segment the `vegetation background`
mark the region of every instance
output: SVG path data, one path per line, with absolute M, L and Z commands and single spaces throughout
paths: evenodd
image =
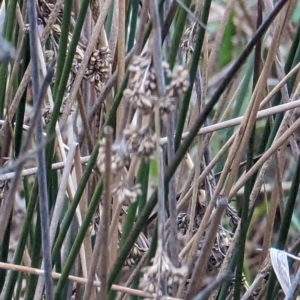
M 300 58 L 300 2 L 296 0 L 227 0 L 150 0 L 27 0 L 7 0 L 0 3 L 0 79 L 0 287 L 1 299 L 134 299 L 295 299 L 299 291 L 300 209 L 298 192 L 300 178 L 299 125 L 300 89 L 299 80 Z

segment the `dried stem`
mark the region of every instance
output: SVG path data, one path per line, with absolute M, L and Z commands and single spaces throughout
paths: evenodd
M 118 49 L 117 53 L 118 59 L 118 71 L 117 86 L 120 91 L 125 75 L 125 11 L 126 9 L 125 4 L 125 0 L 118 0 L 119 5 L 118 18 L 119 23 L 118 24 Z M 121 102 L 118 109 L 118 115 L 117 120 L 120 120 L 120 124 L 117 125 L 117 132 L 118 132 L 117 136 L 120 137 L 122 134 L 123 129 L 122 124 L 123 126 L 122 116 L 124 116 L 123 106 L 123 102 Z
M 0 268 L 3 269 L 21 272 L 29 274 L 34 274 L 40 276 L 44 276 L 45 274 L 44 270 L 12 264 L 0 262 Z M 144 292 L 139 290 L 121 286 L 117 285 L 112 285 L 113 290 L 134 295 L 141 297 L 147 297 L 145 298 L 155 299 L 157 295 L 153 294 L 146 293 Z M 77 277 L 78 276 L 69 275 L 68 278 L 69 280 L 83 284 L 87 284 L 87 278 Z M 56 272 L 52 272 L 51 274 L 53 279 L 59 279 L 61 276 L 61 274 Z M 93 286 L 96 287 L 101 287 L 101 282 L 99 281 L 93 281 Z M 167 297 L 166 300 L 182 300 L 177 298 Z
M 98 242 L 94 251 L 93 260 L 91 268 L 92 270 L 89 274 L 91 282 L 95 272 L 99 258 L 99 252 L 101 248 L 101 255 L 99 265 L 100 274 L 99 275 L 101 283 L 100 298 L 105 300 L 107 297 L 107 281 L 108 277 L 109 255 L 109 251 L 108 244 L 109 238 L 108 234 L 109 230 L 110 215 L 111 203 L 111 157 L 112 137 L 113 131 L 111 127 L 106 127 L 104 132 L 106 140 L 105 151 L 106 156 L 105 167 L 106 171 L 105 174 L 105 178 L 103 204 L 100 221 L 99 231 L 97 235 Z M 84 299 L 89 299 L 88 293 L 87 291 Z
M 164 189 L 163 179 L 164 177 L 164 171 L 162 150 L 160 146 L 160 134 L 161 130 L 160 126 L 160 122 L 159 103 L 156 103 L 154 110 L 155 118 L 156 145 L 157 153 L 157 161 L 159 166 L 158 179 L 158 232 L 158 241 L 159 245 L 158 248 L 163 249 L 164 234 L 165 212 Z M 161 37 L 161 28 L 159 19 L 158 8 L 158 4 L 156 0 L 152 0 L 150 4 L 150 10 L 152 19 L 153 33 L 153 39 L 152 43 L 153 53 L 153 61 L 156 77 L 158 97 L 163 97 L 165 94 L 165 82 L 163 73 L 162 62 Z
M 190 282 L 186 297 L 186 299 L 191 299 L 195 296 L 198 291 L 202 281 L 204 277 L 205 272 L 210 255 L 213 244 L 214 244 L 216 235 L 218 230 L 222 215 L 227 205 L 228 201 L 226 198 L 222 198 L 219 202 L 215 212 L 212 218 L 211 224 L 206 235 L 201 251 L 199 255 L 195 266 L 193 269 L 193 273 Z M 193 267 L 190 265 L 190 269 Z
M 38 169 L 39 197 L 39 204 L 42 235 L 42 243 L 45 274 L 45 293 L 47 299 L 52 300 L 53 298 L 53 283 L 51 274 L 52 268 L 50 238 L 49 227 L 49 214 L 47 184 L 47 179 L 45 157 L 45 148 L 40 148 L 37 153 Z M 40 96 L 41 92 L 39 76 L 39 63 L 37 21 L 36 23 L 37 15 L 36 8 L 34 0 L 28 0 L 28 10 L 30 30 L 29 34 L 30 36 L 30 52 L 32 64 L 33 100 L 35 104 L 35 109 L 38 113 L 36 127 L 36 141 L 38 145 L 43 143 L 43 132 L 42 117 L 40 113 L 43 97 Z M 48 86 L 49 82 L 47 82 L 46 87 Z

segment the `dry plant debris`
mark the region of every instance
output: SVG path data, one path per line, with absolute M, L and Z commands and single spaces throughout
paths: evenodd
M 278 267 L 267 253 L 272 243 L 278 256 L 285 250 L 297 257 L 300 250 L 298 235 L 300 210 L 298 193 L 300 166 L 298 143 L 300 121 L 298 117 L 300 89 L 298 78 L 300 55 L 300 8 L 296 1 L 278 0 L 274 6 L 272 1 L 182 1 L 142 1 L 109 0 L 68 2 L 63 0 L 28 0 L 37 16 L 38 31 L 32 31 L 31 12 L 26 1 L 12 1 L 7 8 L 2 0 L 0 12 L 0 30 L 5 39 L 0 41 L 0 75 L 3 80 L 0 90 L 0 290 L 2 299 L 97 299 L 123 299 L 131 295 L 146 299 L 187 299 L 190 291 L 200 293 L 193 299 L 263 299 L 270 300 L 281 295 L 275 284 L 278 278 L 285 295 L 294 295 L 297 288 L 294 278 L 299 278 L 299 266 L 288 267 L 284 259 L 285 275 L 278 273 Z M 47 171 L 47 190 L 49 209 L 50 238 L 39 228 L 43 223 L 37 203 L 40 186 L 35 176 Z M 35 114 L 43 120 L 43 144 L 37 144 Z M 220 220 L 215 217 L 218 199 L 225 197 L 229 201 Z M 51 251 L 53 270 L 45 265 L 41 244 Z M 38 149 L 44 149 L 45 168 L 37 166 L 36 155 Z M 54 296 L 49 297 L 44 278 L 54 278 Z M 37 77 L 41 84 L 38 95 L 43 102 L 40 110 L 35 109 Z M 193 277 L 198 267 L 205 274 L 195 285 Z M 38 49 L 32 48 L 33 32 L 38 36 Z M 261 104 L 259 110 L 269 107 L 255 116 L 251 112 Z M 204 264 L 198 260 L 208 247 Z M 96 244 L 102 237 L 108 237 L 108 242 Z M 31 69 L 39 65 L 39 76 Z M 233 274 L 229 276 L 225 271 L 230 267 Z M 210 228 L 215 228 L 213 236 L 209 236 Z M 113 128 L 110 135 L 106 135 L 107 128 Z M 256 128 L 248 128 L 252 121 Z M 62 273 L 51 272 L 59 268 Z M 283 283 L 284 275 L 289 283 Z M 99 249 L 101 256 L 94 255 Z

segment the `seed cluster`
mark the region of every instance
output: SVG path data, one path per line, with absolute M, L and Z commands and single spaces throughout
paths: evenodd
M 98 94 L 102 91 L 103 86 L 108 78 L 110 65 L 112 61 L 110 50 L 106 47 L 102 47 L 102 48 L 94 50 L 91 56 L 87 67 L 84 73 L 84 79 L 94 84 L 94 86 Z M 76 55 L 73 61 L 72 66 L 72 70 L 76 75 L 79 69 L 82 62 L 83 57 L 84 49 L 77 49 L 82 51 L 76 51 Z M 78 45 L 77 48 L 83 47 Z
M 178 67 L 176 71 L 172 73 L 166 61 L 162 65 L 167 85 L 166 86 L 166 94 L 162 97 L 158 97 L 157 92 L 157 80 L 150 53 L 147 53 L 142 56 L 135 56 L 132 61 L 132 63 L 129 67 L 130 74 L 130 78 L 128 86 L 124 91 L 123 95 L 125 100 L 126 100 L 131 104 L 134 109 L 140 109 L 144 114 L 148 114 L 152 113 L 154 106 L 158 102 L 161 115 L 168 113 L 176 108 L 177 103 L 181 96 L 187 89 L 189 85 L 189 75 L 187 70 L 182 67 Z
M 134 154 L 147 160 L 151 158 L 154 154 L 156 148 L 156 144 L 155 142 L 156 138 L 155 133 L 154 135 L 149 127 L 139 129 L 131 126 L 126 128 L 123 132 L 124 143 L 128 153 Z
M 143 275 L 139 287 L 146 292 L 153 294 L 157 294 L 158 296 L 162 296 L 166 295 L 168 290 L 171 290 L 173 283 L 182 283 L 187 273 L 187 267 L 182 267 L 176 268 L 172 263 L 169 258 L 166 252 L 158 247 L 155 257 L 153 258 L 153 262 L 152 266 L 148 266 L 142 269 Z M 163 280 L 166 279 L 166 282 Z
M 84 73 L 84 79 L 92 83 L 94 86 L 98 95 L 102 90 L 103 86 L 106 82 L 109 76 L 110 70 L 110 66 L 112 61 L 111 54 L 110 50 L 106 47 L 102 47 L 94 50 L 90 58 L 87 66 Z M 72 71 L 69 77 L 66 94 L 64 98 L 68 97 L 73 83 L 76 75 L 77 74 L 83 59 L 85 52 L 86 48 L 83 44 L 79 42 L 76 48 L 76 50 L 72 64 Z M 46 3 L 44 0 L 40 0 L 39 12 L 40 18 L 47 20 L 53 8 L 53 4 Z M 62 14 L 59 14 L 57 18 L 56 23 L 50 28 L 52 29 L 51 34 L 60 37 L 61 33 L 61 22 Z M 54 53 L 58 53 L 58 46 L 54 38 L 53 40 L 54 51 L 48 50 L 45 52 L 51 51 L 54 58 Z M 68 40 L 69 44 L 72 38 L 72 34 L 69 32 Z
M 190 58 L 194 51 L 194 46 L 196 39 L 196 35 L 198 32 L 199 27 L 198 24 L 194 23 L 194 24 L 186 29 L 186 30 L 184 34 L 185 39 L 183 41 L 181 45 L 181 47 L 186 53 L 186 61 L 189 62 L 190 60 Z
M 135 202 L 138 196 L 141 195 L 141 186 L 142 185 L 138 184 L 131 186 L 124 180 L 121 181 L 121 182 L 113 186 L 111 191 L 112 195 L 116 195 L 119 202 L 126 206 L 130 204 Z
M 127 151 L 123 151 L 123 147 L 115 143 L 112 147 L 111 152 L 111 170 L 113 175 L 115 175 L 119 172 L 126 166 L 129 164 L 129 155 Z M 106 160 L 105 145 L 105 139 L 103 139 L 98 143 L 100 144 L 98 157 L 97 158 L 97 165 L 101 173 L 105 173 L 105 164 Z

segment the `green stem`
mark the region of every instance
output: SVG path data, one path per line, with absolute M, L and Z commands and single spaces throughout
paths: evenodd
M 25 218 L 23 225 L 22 230 L 17 247 L 16 246 L 16 251 L 14 255 L 13 264 L 18 265 L 20 265 L 22 260 L 24 250 L 31 224 L 36 205 L 37 199 L 37 194 L 31 196 L 27 207 Z M 11 271 L 9 276 L 4 295 L 3 296 L 2 300 L 11 300 L 13 296 L 14 287 L 18 276 L 18 272 L 14 271 Z M 32 193 L 36 193 L 37 189 L 34 188 L 32 192 Z
M 228 290 L 230 286 L 233 283 L 230 281 L 226 281 L 224 285 L 222 287 L 217 299 L 219 300 L 223 300 L 227 299 L 229 292 L 228 294 Z M 229 272 L 232 273 L 234 272 L 235 267 L 237 259 L 237 249 L 236 249 L 233 254 L 231 259 L 230 262 L 228 269 Z
M 79 40 L 82 28 L 84 23 L 87 10 L 89 6 L 89 0 L 82 0 L 81 5 L 77 20 L 75 26 L 71 42 L 70 43 L 68 52 L 61 75 L 56 95 L 55 96 L 55 103 L 48 130 L 47 135 L 49 137 L 55 137 L 55 129 L 56 123 L 60 114 L 60 110 L 62 103 L 72 65 L 74 57 Z M 55 140 L 51 139 L 49 143 L 48 147 L 46 147 L 46 168 L 48 176 L 47 181 L 49 187 L 50 184 L 50 173 L 53 156 L 54 152 Z
M 11 0 L 6 3 L 6 7 L 5 28 L 5 39 L 10 42 L 12 42 L 13 37 L 13 33 L 15 21 L 15 12 L 16 8 L 17 0 Z M 0 91 L 0 117 L 2 120 L 3 116 L 5 103 L 5 93 L 7 77 L 7 63 L 2 63 L 0 66 L 0 76 L 1 80 Z
M 86 167 L 86 169 L 79 184 L 74 197 L 72 203 L 63 220 L 59 233 L 52 250 L 52 260 L 54 261 L 60 251 L 63 242 L 65 238 L 66 234 L 70 227 L 70 225 L 72 221 L 75 214 L 75 212 L 85 188 L 91 173 L 96 162 L 97 157 L 99 148 L 99 144 L 97 143 L 92 153 L 89 161 Z
M 297 167 L 293 178 L 292 183 L 290 190 L 288 199 L 285 206 L 285 210 L 281 225 L 279 231 L 279 235 L 275 247 L 276 249 L 281 250 L 283 249 L 287 239 L 292 217 L 294 210 L 295 203 L 296 201 L 299 188 L 300 180 L 300 155 L 298 158 Z M 270 275 L 266 296 L 266 300 L 274 299 L 273 294 L 274 289 L 277 279 L 273 270 Z
M 205 29 L 202 27 L 200 27 L 198 33 L 194 50 L 191 60 L 190 75 L 190 84 L 188 89 L 184 96 L 183 102 L 180 111 L 176 132 L 175 139 L 175 153 L 178 149 L 181 141 L 181 138 L 184 127 L 192 93 L 197 70 L 204 38 L 205 34 Z M 207 24 L 211 3 L 211 0 L 206 0 L 204 4 L 203 10 L 201 18 L 201 22 L 205 25 Z
M 66 57 L 68 41 L 70 25 L 70 21 L 72 10 L 72 5 L 73 1 L 65 1 L 65 5 L 64 6 L 62 23 L 61 28 L 61 34 L 59 42 L 58 57 L 55 76 L 55 82 L 53 92 L 54 97 L 56 97 L 59 84 L 60 84 L 60 74 L 62 74 Z
M 130 29 L 127 46 L 127 52 L 129 52 L 132 48 L 134 44 L 134 40 L 135 38 L 137 21 L 138 17 L 139 3 L 141 1 L 137 0 L 132 0 L 131 3 L 132 12 L 131 13 L 131 20 Z
M 90 203 L 87 211 L 86 216 L 79 230 L 68 257 L 64 267 L 60 278 L 56 286 L 54 294 L 54 299 L 57 300 L 61 299 L 61 294 L 64 287 L 68 279 L 68 276 L 80 250 L 81 245 L 86 235 L 86 233 L 89 227 L 95 211 L 100 200 L 102 194 L 103 188 L 103 180 L 100 180 L 96 188 Z
M 167 186 L 171 177 L 172 177 L 184 157 L 202 125 L 203 125 L 206 119 L 213 108 L 220 98 L 220 97 L 227 87 L 229 83 L 236 74 L 242 65 L 248 57 L 257 43 L 270 25 L 287 0 L 281 0 L 276 6 L 273 11 L 264 22 L 250 41 L 240 56 L 229 71 L 226 77 L 220 85 L 210 100 L 203 109 L 184 141 L 176 153 L 174 158 L 167 169 L 165 174 L 164 185 Z M 108 288 L 110 288 L 117 276 L 119 272 L 122 268 L 123 264 L 140 232 L 146 224 L 149 217 L 157 202 L 157 190 L 155 190 L 140 215 L 132 229 L 130 234 L 121 250 L 118 258 L 113 267 L 109 276 Z
M 3 243 L 1 246 L 0 257 L 0 261 L 3 262 L 7 262 L 8 255 L 9 249 L 10 234 L 12 221 L 12 213 L 11 213 L 7 227 L 5 231 L 4 240 L 3 238 Z M 8 272 L 4 269 L 0 269 L 0 292 L 1 294 L 7 273 Z
M 173 69 L 176 61 L 178 50 L 180 49 L 180 45 L 185 27 L 187 16 L 187 11 L 181 8 L 177 10 L 177 15 L 175 27 L 174 31 L 174 35 L 171 46 L 170 53 L 168 61 L 169 64 L 171 69 Z M 184 4 L 188 9 L 190 6 L 192 1 L 190 0 L 184 0 Z
M 244 78 L 242 84 L 241 88 L 238 94 L 233 113 L 232 118 L 235 118 L 239 116 L 242 108 L 243 102 L 244 104 L 247 99 L 246 94 L 247 96 L 247 92 L 251 86 L 250 82 L 253 71 L 253 58 L 251 57 L 248 64 L 246 73 Z M 222 169 L 226 158 L 226 155 L 224 155 L 217 164 L 215 168 L 215 173 L 221 172 Z M 234 131 L 234 127 L 229 127 L 224 135 L 223 142 L 228 141 L 232 135 Z
M 283 117 L 283 113 L 278 113 L 276 116 L 271 133 L 270 132 L 271 129 L 269 120 L 266 121 L 265 129 L 264 130 L 259 147 L 258 154 L 262 153 L 269 148 L 272 143 L 277 132 Z M 298 26 L 297 32 L 294 39 L 291 47 L 289 53 L 284 69 L 286 74 L 300 61 L 300 26 Z M 297 75 L 294 75 L 287 83 L 287 88 L 290 95 L 294 85 L 295 81 Z M 279 91 L 276 95 L 273 102 L 273 106 L 279 105 L 281 98 L 281 92 Z
M 34 237 L 34 243 L 32 248 L 31 259 L 32 257 L 31 263 L 31 267 L 34 268 L 38 268 L 39 266 L 40 261 L 41 245 L 42 241 L 41 240 L 41 223 L 40 214 L 38 210 L 38 216 L 37 216 L 35 232 Z M 29 280 L 27 284 L 27 288 L 26 299 L 33 299 L 34 297 L 35 292 L 38 279 L 38 276 L 32 274 L 29 276 Z
M 245 189 L 244 198 L 242 203 L 241 224 L 240 235 L 238 244 L 236 273 L 234 293 L 234 300 L 239 300 L 241 296 L 240 294 L 242 282 L 245 247 L 246 240 L 249 224 L 248 219 L 250 196 L 254 183 L 253 177 L 245 184 Z M 247 155 L 247 168 L 246 166 L 247 171 L 250 170 L 253 165 L 254 159 L 255 137 L 255 129 L 254 127 L 251 136 L 249 140 L 249 147 Z
M 139 209 L 146 203 L 148 187 L 149 172 L 150 168 L 150 164 L 148 163 L 142 162 L 137 177 L 137 183 L 141 183 L 142 195 L 138 196 L 138 197 L 137 201 L 131 204 L 130 205 L 128 209 L 127 216 L 124 224 L 123 231 L 120 243 L 120 248 L 122 248 L 127 238 L 130 233 L 134 223 L 136 216 L 137 207 L 139 206 Z M 113 299 L 114 298 L 116 293 L 114 291 L 110 291 L 109 294 L 109 299 Z M 119 276 L 118 276 L 114 283 L 117 284 L 119 280 Z

